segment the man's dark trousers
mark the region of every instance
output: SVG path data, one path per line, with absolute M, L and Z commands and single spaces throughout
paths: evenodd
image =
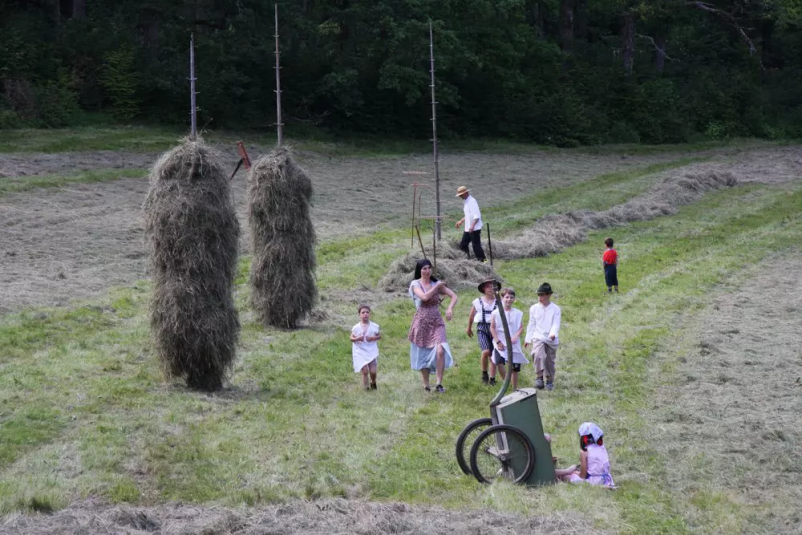
M 464 232 L 459 248 L 469 256 L 469 243 L 472 244 L 474 254 L 477 260 L 484 262 L 486 258 L 481 242 L 481 230 L 476 230 L 472 232 Z

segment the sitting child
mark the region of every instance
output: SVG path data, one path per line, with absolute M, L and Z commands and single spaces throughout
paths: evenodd
M 561 480 L 574 483 L 585 482 L 594 485 L 599 485 L 614 489 L 614 483 L 610 473 L 610 463 L 607 451 L 603 443 L 603 432 L 595 423 L 585 422 L 579 427 L 580 445 L 580 466 L 578 470 L 558 470 L 557 475 Z

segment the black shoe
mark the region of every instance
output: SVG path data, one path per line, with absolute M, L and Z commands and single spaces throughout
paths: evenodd
M 373 390 L 377 390 L 377 384 L 375 383 L 371 383 L 370 385 L 370 389 Z
M 425 386 L 424 389 L 425 392 L 431 392 L 431 388 L 429 386 Z
M 495 377 L 491 377 L 488 382 L 489 385 L 491 386 L 495 386 L 496 384 L 496 379 Z
M 488 374 L 485 370 L 483 373 L 482 371 L 482 378 L 481 380 L 483 384 L 488 384 L 489 381 Z
M 538 389 L 543 389 L 545 385 L 544 386 L 544 382 L 542 378 L 537 378 L 535 384 L 535 388 Z
M 437 386 L 436 384 L 435 391 L 438 393 L 445 393 L 445 388 L 440 384 L 438 384 Z

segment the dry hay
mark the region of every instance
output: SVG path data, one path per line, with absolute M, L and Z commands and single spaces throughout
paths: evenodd
M 185 140 L 178 146 L 162 155 L 150 172 L 150 187 L 144 206 L 146 242 L 149 250 L 154 289 L 150 308 L 151 328 L 159 358 L 168 376 L 185 378 L 188 387 L 207 390 L 217 390 L 234 364 L 236 342 L 240 326 L 233 298 L 233 287 L 237 263 L 239 228 L 231 195 L 229 180 L 218 161 L 218 156 L 200 139 L 196 141 Z
M 732 173 L 709 170 L 699 173 L 686 173 L 678 178 L 674 177 L 667 179 L 653 188 L 647 193 L 605 211 L 597 212 L 582 210 L 542 218 L 531 228 L 509 241 L 495 241 L 492 250 L 494 258 L 506 259 L 525 258 L 545 256 L 576 244 L 584 240 L 586 231 L 625 225 L 630 222 L 651 220 L 658 217 L 675 213 L 678 207 L 692 203 L 706 192 L 723 188 L 736 186 L 739 182 Z
M 340 499 L 329 499 L 312 502 L 298 501 L 261 508 L 233 509 L 218 507 L 198 507 L 176 504 L 145 508 L 121 506 L 111 508 L 90 502 L 75 505 L 50 515 L 10 515 L 0 525 L 0 531 L 22 535 L 91 533 L 98 535 L 125 533 L 131 535 L 161 534 L 170 535 L 203 533 L 209 535 L 307 535 L 352 534 L 367 535 L 428 533 L 433 535 L 463 533 L 499 535 L 521 533 L 580 533 L 587 534 L 602 533 L 587 519 L 573 513 L 555 513 L 545 517 L 528 517 L 485 510 L 456 511 L 433 507 L 411 506 L 401 503 L 379 503 Z
M 478 283 L 490 276 L 502 281 L 489 264 L 482 263 L 469 259 L 453 244 L 443 248 L 442 257 L 440 257 L 441 251 L 438 249 L 437 267 L 435 276 L 446 283 L 449 288 L 456 291 L 468 288 L 475 288 Z M 413 279 L 417 260 L 421 258 L 420 254 L 409 253 L 403 257 L 396 260 L 392 263 L 388 272 L 378 281 L 378 288 L 387 292 L 400 291 L 406 291 Z
M 310 202 L 312 194 L 312 182 L 294 160 L 288 148 L 278 148 L 273 153 L 256 161 L 248 175 L 248 218 L 252 233 L 251 302 L 259 320 L 266 325 L 288 328 L 294 328 L 313 309 L 317 296 L 314 275 L 315 261 L 314 248 L 315 234 L 310 215 Z

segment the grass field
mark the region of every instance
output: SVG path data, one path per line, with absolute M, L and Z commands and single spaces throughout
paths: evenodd
M 355 238 L 328 238 L 318 245 L 318 280 L 322 296 L 320 320 L 296 332 L 265 329 L 254 322 L 247 305 L 249 258 L 242 259 L 236 295 L 243 325 L 237 365 L 228 389 L 214 395 L 199 394 L 163 380 L 150 343 L 147 316 L 149 281 L 114 288 L 82 304 L 59 308 L 33 307 L 0 316 L 0 513 L 58 510 L 82 499 L 147 506 L 173 501 L 234 507 L 330 497 L 439 506 L 459 510 L 485 509 L 541 517 L 575 513 L 598 529 L 634 533 L 792 532 L 801 525 L 797 512 L 800 483 L 771 470 L 801 472 L 799 411 L 777 425 L 782 448 L 774 450 L 768 467 L 745 463 L 723 480 L 704 471 L 706 455 L 748 461 L 750 452 L 710 451 L 691 434 L 665 432 L 675 418 L 703 409 L 704 388 L 690 398 L 673 391 L 698 369 L 700 331 L 720 297 L 756 277 L 755 265 L 769 269 L 778 258 L 802 267 L 802 180 L 771 185 L 751 184 L 709 194 L 672 216 L 589 234 L 586 241 L 551 257 L 497 262 L 497 272 L 518 291 L 518 307 L 525 311 L 536 301 L 535 289 L 543 280 L 552 283 L 564 315 L 556 391 L 539 396 L 544 428 L 554 436 L 553 451 L 567 465 L 577 457 L 576 427 L 589 419 L 603 427 L 619 491 L 566 485 L 531 490 L 504 484 L 481 486 L 458 470 L 452 443 L 465 423 L 486 415 L 493 392 L 479 384 L 478 348 L 463 334 L 473 293 L 463 291 L 448 335 L 458 366 L 446 372 L 446 395 L 425 395 L 409 366 L 406 334 L 414 308 L 409 299 L 373 291 L 391 260 L 407 252 L 409 236 L 399 223 Z M 681 169 L 707 157 L 679 152 L 666 162 L 646 165 L 486 208 L 486 216 L 503 237 L 534 223 L 542 215 L 580 208 L 602 210 L 621 203 L 652 185 L 656 174 Z M 347 331 L 357 320 L 355 302 L 369 299 L 382 332 L 378 392 L 364 393 L 351 369 Z M 604 236 L 613 234 L 620 257 L 621 295 L 606 296 L 599 262 Z M 34 150 L 68 150 L 73 136 L 41 134 Z M 757 470 L 768 470 L 776 490 L 761 498 L 750 479 Z M 799 372 L 798 354 L 781 354 L 792 361 L 785 381 L 765 388 L 795 389 L 793 374 Z M 155 149 L 165 140 L 159 132 L 137 143 Z M 787 410 L 788 399 L 778 408 L 769 399 L 754 410 Z M 0 149 L 22 143 L 11 135 L 2 134 Z M 530 387 L 535 377 L 531 368 L 524 371 L 520 383 Z M 108 179 L 100 170 L 82 182 Z M 722 422 L 722 430 L 733 433 L 737 422 Z M 65 182 L 47 178 L 44 185 L 56 187 Z M 126 132 L 112 135 L 128 144 Z M 679 455 L 684 448 L 696 455 Z

